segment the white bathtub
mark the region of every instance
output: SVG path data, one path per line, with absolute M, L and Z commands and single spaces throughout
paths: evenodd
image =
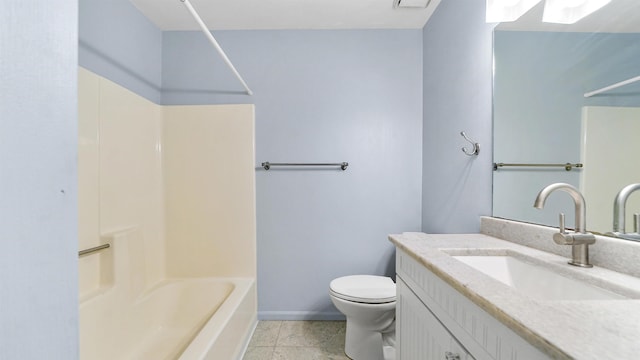
M 233 360 L 240 359 L 256 322 L 256 288 L 254 279 L 203 278 L 199 279 L 175 279 L 163 281 L 135 299 L 129 298 L 128 291 L 106 291 L 81 301 L 80 306 L 80 359 L 85 360 L 114 360 L 118 359 L 155 360 L 175 359 L 186 360 Z

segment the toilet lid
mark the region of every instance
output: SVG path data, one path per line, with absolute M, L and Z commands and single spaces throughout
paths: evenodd
M 364 275 L 354 275 L 337 278 L 330 282 L 330 291 L 332 295 L 345 300 L 350 301 L 375 304 L 392 302 L 396 300 L 396 286 L 391 278 L 382 276 Z

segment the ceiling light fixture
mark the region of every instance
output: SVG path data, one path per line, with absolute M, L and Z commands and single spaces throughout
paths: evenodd
M 609 3 L 612 0 L 546 0 L 543 17 L 542 21 L 549 23 L 572 24 L 592 13 L 598 10 Z
M 516 20 L 540 2 L 542 0 L 486 0 L 486 23 L 511 22 Z

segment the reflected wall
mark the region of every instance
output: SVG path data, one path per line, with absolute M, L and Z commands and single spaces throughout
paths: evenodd
M 640 35 L 633 33 L 589 33 L 528 31 L 498 31 L 494 32 L 495 77 L 494 82 L 494 161 L 509 163 L 584 163 L 585 169 L 590 166 L 581 150 L 582 144 L 582 114 L 584 106 L 640 106 L 640 86 L 632 85 L 594 97 L 585 98 L 584 93 L 639 75 L 637 60 L 640 55 Z M 568 172 L 561 168 L 538 169 L 519 168 L 494 170 L 494 216 L 556 226 L 559 211 L 566 213 L 569 227 L 573 224 L 573 204 L 569 196 L 557 195 L 551 196 L 543 211 L 534 209 L 532 205 L 537 194 L 544 186 L 556 182 L 566 182 L 582 189 L 580 170 Z M 612 208 L 615 192 L 604 195 L 610 197 L 610 220 L 613 216 Z M 606 228 L 589 229 L 601 232 L 611 231 Z M 587 210 L 591 203 L 587 197 Z

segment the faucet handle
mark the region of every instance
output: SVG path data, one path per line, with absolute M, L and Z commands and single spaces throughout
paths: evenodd
M 554 242 L 560 245 L 590 245 L 594 243 L 596 239 L 593 234 L 587 232 L 583 233 L 577 232 L 567 232 L 565 224 L 565 214 L 560 212 L 559 217 L 559 232 L 554 234 L 553 237 Z
M 559 216 L 559 232 L 564 234 L 565 232 L 566 234 L 565 219 L 565 215 L 564 213 L 560 213 Z
M 634 229 L 634 233 L 639 233 L 640 231 L 640 214 L 636 213 L 633 216 Z

